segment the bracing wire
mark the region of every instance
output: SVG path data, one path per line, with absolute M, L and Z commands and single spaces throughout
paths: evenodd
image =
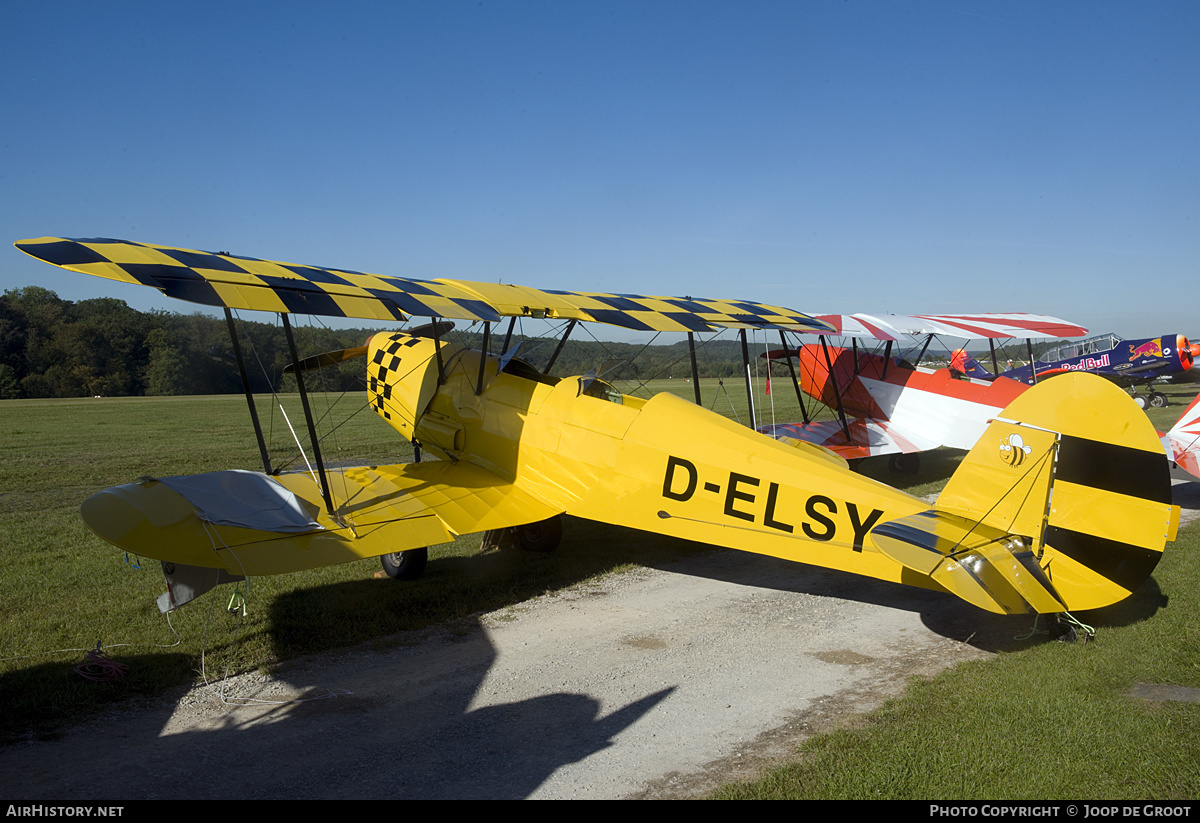
M 272 412 L 267 433 L 268 443 L 273 440 L 274 419 L 273 410 L 278 407 L 298 449 L 298 455 L 279 461 L 274 471 L 284 471 L 299 459 L 303 459 L 311 475 L 315 478 L 315 472 L 288 416 L 281 399 L 275 389 L 276 381 L 266 367 L 251 335 L 247 334 L 245 337 L 263 378 L 269 387 L 273 403 L 270 407 Z M 334 424 L 325 432 L 318 436 L 318 443 L 323 444 L 359 414 L 370 407 L 369 401 L 364 401 L 343 420 Z M 324 424 L 344 398 L 349 394 L 349 390 L 342 390 L 337 398 L 331 402 L 325 401 L 326 407 L 316 419 L 315 426 Z M 318 321 L 318 325 L 328 330 L 328 327 Z M 241 320 L 240 313 L 236 316 Z
M 654 375 L 645 379 L 631 389 L 629 393 L 632 395 L 645 389 L 650 381 L 659 377 L 665 372 L 682 362 L 682 361 L 689 356 L 685 353 L 668 363 Z M 721 330 L 717 329 L 707 340 L 702 340 L 694 347 L 697 352 L 709 343 L 717 338 L 721 334 Z
M 763 357 L 767 374 L 766 383 L 768 396 L 770 397 L 770 419 L 772 427 L 776 424 L 774 394 L 771 389 L 772 366 L 769 354 L 766 331 L 761 329 L 763 336 L 763 346 L 764 352 Z

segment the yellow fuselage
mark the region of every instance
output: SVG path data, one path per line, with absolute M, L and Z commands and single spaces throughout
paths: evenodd
M 398 432 L 445 460 L 468 462 L 493 473 L 558 509 L 575 516 L 892 580 L 937 586 L 875 550 L 868 533 L 875 524 L 927 509 L 926 502 L 851 472 L 843 462 L 817 449 L 799 449 L 778 442 L 673 395 L 661 393 L 648 400 L 619 394 L 602 381 L 545 378 L 525 366 L 498 373 L 499 359 L 487 357 L 479 394 L 479 352 L 442 344 L 446 379 L 439 385 L 434 341 L 381 333 L 371 340 L 368 371 L 372 406 Z

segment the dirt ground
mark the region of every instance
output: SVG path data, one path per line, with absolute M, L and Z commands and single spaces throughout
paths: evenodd
M 164 798 L 671 798 L 697 796 L 731 780 L 749 777 L 787 757 L 805 737 L 853 720 L 903 690 L 909 680 L 1016 645 L 1032 626 L 1031 618 L 996 618 L 945 595 L 735 552 L 712 552 L 660 569 L 616 575 L 457 624 L 293 662 L 271 676 L 253 673 L 120 710 L 70 730 L 57 740 L 23 743 L 0 750 L 0 797 L 49 801 Z

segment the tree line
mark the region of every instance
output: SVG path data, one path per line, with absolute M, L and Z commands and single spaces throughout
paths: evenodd
M 30 286 L 5 292 L 0 298 L 0 399 L 95 396 L 184 395 L 236 393 L 242 389 L 225 319 L 199 313 L 139 312 L 115 297 L 70 301 L 43 287 Z M 559 354 L 550 373 L 559 377 L 596 371 L 604 379 L 648 380 L 662 377 L 689 378 L 690 365 L 686 340 L 666 345 L 598 341 L 577 330 Z M 238 319 L 237 328 L 253 391 L 295 391 L 295 379 L 282 371 L 291 360 L 281 324 Z M 713 340 L 698 334 L 697 363 L 699 377 L 740 377 L 743 371 L 740 341 L 728 335 Z M 379 328 L 335 329 L 305 324 L 294 327 L 300 356 L 359 346 Z M 309 373 L 305 384 L 318 391 L 355 391 L 365 387 L 365 365 L 359 359 Z M 556 339 L 516 337 L 508 345 L 518 356 L 543 371 L 557 345 Z M 448 340 L 473 348 L 482 346 L 482 325 L 459 322 Z M 496 354 L 503 342 L 503 326 L 492 328 L 489 350 Z M 765 371 L 760 336 L 750 355 L 758 368 Z M 786 367 L 778 362 L 772 365 L 775 376 L 787 375 Z M 766 343 L 772 348 L 779 348 L 777 333 L 771 332 Z M 1035 356 L 1056 341 L 1034 344 Z M 928 358 L 948 357 L 929 351 Z M 987 350 L 976 353 L 983 363 Z
M 225 319 L 198 313 L 142 312 L 129 307 L 123 300 L 105 297 L 78 301 L 65 300 L 49 289 L 32 286 L 6 291 L 0 298 L 0 399 L 95 396 L 185 395 L 235 393 L 242 390 Z M 558 377 L 595 370 L 608 380 L 691 376 L 686 343 L 653 345 L 570 339 L 560 353 L 551 372 Z M 254 392 L 295 390 L 294 378 L 282 372 L 291 359 L 281 324 L 238 319 L 236 327 Z M 359 346 L 378 328 L 332 329 L 316 326 L 295 326 L 299 356 Z M 737 339 L 715 339 L 700 346 L 696 354 L 701 377 L 728 377 L 741 374 L 741 349 Z M 362 360 L 353 360 L 306 375 L 306 383 L 316 390 L 349 391 L 363 388 L 365 369 Z M 518 356 L 543 369 L 555 348 L 556 340 L 517 337 L 510 344 L 510 349 L 519 344 Z M 481 325 L 460 323 L 447 339 L 474 348 L 482 344 Z M 503 340 L 503 328 L 493 328 L 489 349 L 495 354 Z

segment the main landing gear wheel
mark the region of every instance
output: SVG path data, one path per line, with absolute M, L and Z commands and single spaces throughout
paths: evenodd
M 1150 399 L 1143 395 L 1138 393 L 1133 393 L 1132 398 L 1139 408 L 1145 410 L 1150 404 Z
M 1152 392 L 1150 396 L 1150 406 L 1154 408 L 1166 408 L 1169 404 L 1169 400 L 1167 396 L 1159 392 Z
M 891 455 L 889 462 L 889 469 L 893 474 L 910 475 L 915 474 L 919 470 L 920 460 L 919 454 L 913 453 L 910 454 L 900 453 Z
M 397 580 L 414 580 L 420 577 L 424 571 L 428 561 L 428 548 L 419 548 L 380 556 L 383 571 L 391 578 Z
M 517 544 L 522 550 L 546 553 L 554 551 L 561 541 L 563 532 L 562 519 L 561 515 L 557 515 L 548 519 L 516 527 L 512 530 Z

